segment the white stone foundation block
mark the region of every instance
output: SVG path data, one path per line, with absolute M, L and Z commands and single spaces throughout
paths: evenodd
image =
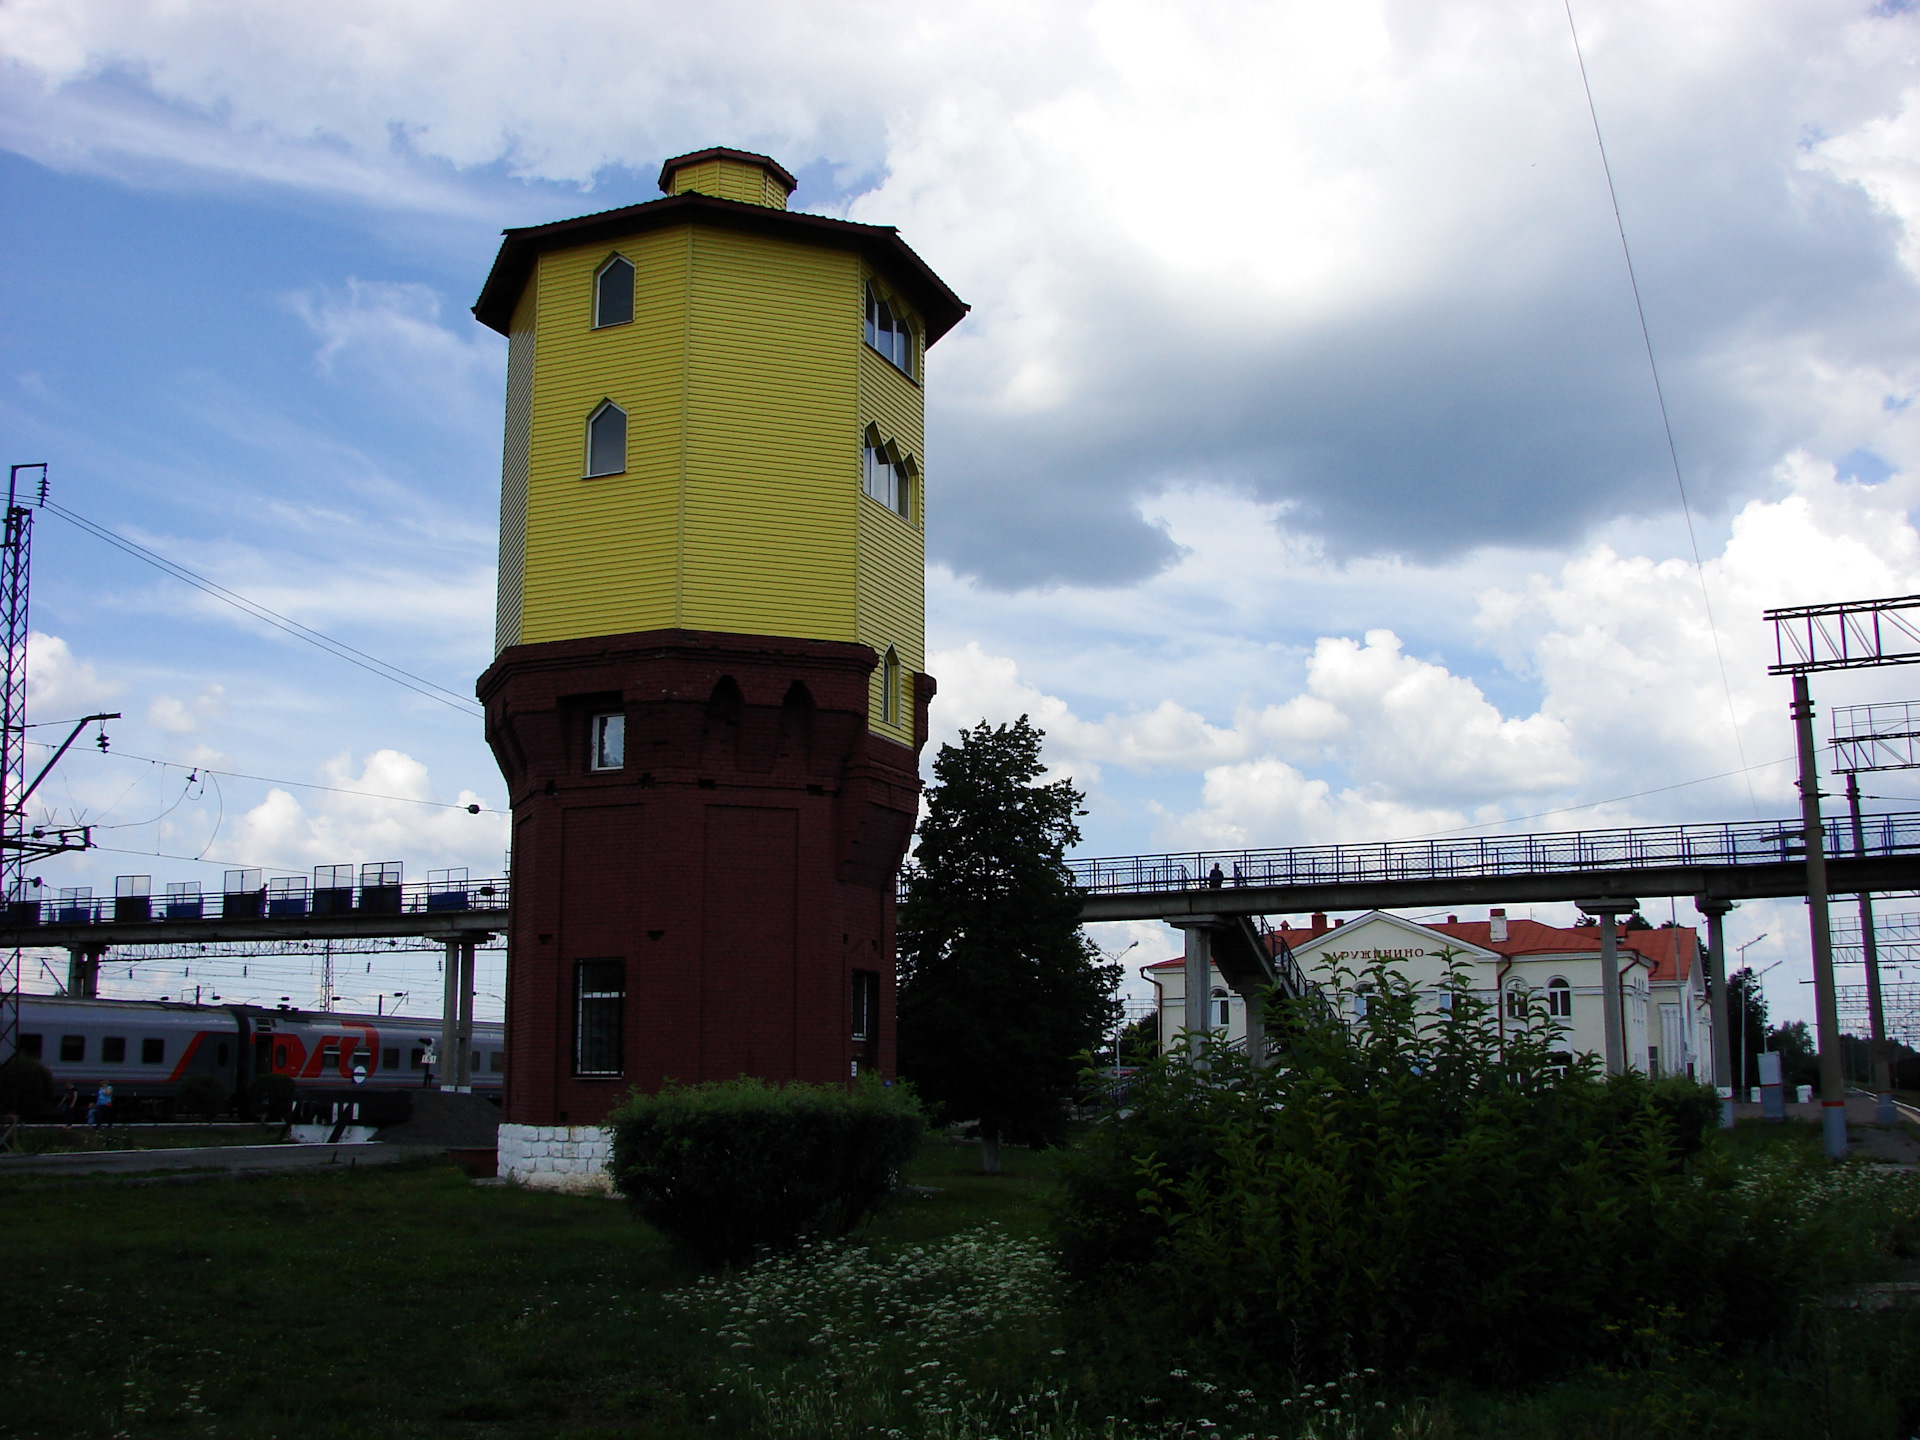
M 599 1126 L 536 1126 L 502 1123 L 498 1132 L 497 1173 L 506 1180 L 533 1188 L 560 1190 L 565 1192 L 612 1194 L 612 1183 L 606 1167 L 610 1154 L 610 1133 Z

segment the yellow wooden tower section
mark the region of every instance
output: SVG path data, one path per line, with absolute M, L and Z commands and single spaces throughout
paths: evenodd
M 665 200 L 508 233 L 475 315 L 510 338 L 496 653 L 518 646 L 665 629 L 860 642 L 883 658 L 873 671 L 869 724 L 878 735 L 913 745 L 912 676 L 924 669 L 924 356 L 967 309 L 890 227 L 861 225 L 786 210 L 794 178 L 768 157 L 716 148 L 668 161 L 659 177 Z

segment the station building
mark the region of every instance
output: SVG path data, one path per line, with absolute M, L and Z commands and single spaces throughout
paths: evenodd
M 1324 988 L 1346 988 L 1340 973 L 1363 971 L 1382 961 L 1408 978 L 1416 991 L 1439 996 L 1450 962 L 1464 969 L 1471 992 L 1492 1006 L 1498 997 L 1510 997 L 1497 1014 L 1502 1024 L 1523 994 L 1565 1028 L 1566 1051 L 1604 1054 L 1599 928 L 1550 926 L 1493 910 L 1485 920 L 1422 923 L 1378 910 L 1340 921 L 1314 914 L 1303 928 L 1288 923 L 1271 934 L 1274 945 L 1285 945 L 1307 979 Z M 1627 1061 L 1631 1067 L 1654 1076 L 1677 1074 L 1712 1082 L 1712 1034 L 1702 946 L 1691 927 L 1617 931 Z M 1184 956 L 1142 967 L 1141 973 L 1156 989 L 1162 1050 L 1177 1046 L 1186 1024 Z M 1225 1031 L 1230 1043 L 1245 1044 L 1245 1004 L 1214 971 L 1208 1027 Z M 1356 999 L 1348 994 L 1343 1001 L 1352 1013 Z
M 767 156 L 714 148 L 666 161 L 659 200 L 507 232 L 473 313 L 509 339 L 495 661 L 478 681 L 489 743 L 511 790 L 513 904 L 505 1010 L 510 1070 L 501 1143 L 503 1169 L 546 1184 L 594 1167 L 605 1143 L 597 1124 L 630 1088 L 737 1076 L 824 1081 L 893 1068 L 894 882 L 916 818 L 932 678 L 924 672 L 925 355 L 967 308 L 893 229 L 788 211 L 795 178 Z

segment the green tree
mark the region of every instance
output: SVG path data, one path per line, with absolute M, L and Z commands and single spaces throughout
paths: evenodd
M 1778 1051 L 1782 1058 L 1782 1081 L 1789 1086 L 1807 1084 L 1819 1086 L 1817 1045 L 1805 1021 L 1796 1021 L 1774 1027 L 1767 1036 L 1767 1048 Z
M 1079 838 L 1080 794 L 1067 779 L 1040 784 L 1042 733 L 1024 715 L 1014 724 L 989 727 L 984 721 L 940 749 L 898 924 L 900 1069 L 941 1116 L 980 1123 L 983 1171 L 999 1174 L 1001 1143 L 1050 1144 L 1063 1138 L 1083 1053 L 1097 1047 L 1119 1020 L 1120 966 L 1106 962 L 1079 928 L 1080 893 L 1062 857 Z
M 1160 1045 L 1160 1018 L 1156 1012 L 1144 1016 L 1124 1028 L 1120 1033 L 1119 1048 L 1119 1064 L 1135 1066 L 1145 1064 L 1158 1056 Z
M 1733 1060 L 1740 1077 L 1736 1083 L 1744 1089 L 1759 1085 L 1757 1054 L 1768 1048 L 1767 1029 L 1768 1012 L 1766 998 L 1751 968 L 1741 968 L 1728 978 L 1728 1013 L 1732 1035 Z

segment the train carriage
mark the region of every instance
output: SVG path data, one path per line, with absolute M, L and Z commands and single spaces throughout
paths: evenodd
M 21 996 L 19 1050 L 46 1064 L 58 1085 L 72 1084 L 89 1093 L 103 1083 L 112 1083 L 120 1116 L 166 1114 L 184 1082 L 194 1075 L 213 1075 L 231 1092 L 243 1095 L 256 1076 L 277 1073 L 293 1079 L 300 1102 L 373 1101 L 380 1111 L 406 1112 L 403 1094 L 429 1083 L 441 1021 L 436 1018 L 356 1015 L 240 1005 L 205 1006 L 171 1002 L 88 1000 Z M 498 1099 L 504 1083 L 504 1026 L 475 1022 L 470 1060 L 473 1093 Z

